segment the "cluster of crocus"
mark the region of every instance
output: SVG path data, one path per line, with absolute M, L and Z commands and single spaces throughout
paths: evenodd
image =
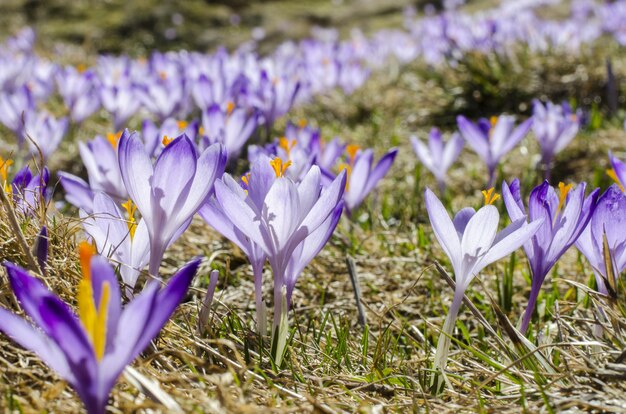
M 445 370 L 454 326 L 466 291 L 470 283 L 483 268 L 515 251 L 530 239 L 540 228 L 544 221 L 543 217 L 528 223 L 524 217 L 515 220 L 506 228 L 498 232 L 499 213 L 496 207 L 492 205 L 499 197 L 492 188 L 483 192 L 485 199 L 485 205 L 477 211 L 470 207 L 462 209 L 451 220 L 443 205 L 429 188 L 425 193 L 426 207 L 433 231 L 439 243 L 449 258 L 454 271 L 456 286 L 453 300 L 440 335 L 434 360 L 434 369 L 438 372 Z M 440 389 L 443 382 L 443 376 L 436 376 L 432 378 L 436 389 Z
M 334 171 L 347 171 L 347 182 L 344 196 L 345 206 L 348 213 L 354 211 L 387 173 L 391 167 L 397 154 L 397 149 L 393 148 L 384 154 L 375 165 L 373 149 L 363 149 L 359 146 L 354 144 L 342 144 L 337 137 L 327 143 L 322 142 L 320 131 L 309 126 L 303 121 L 299 126 L 289 122 L 286 131 L 285 136 L 263 147 L 252 147 L 249 153 L 249 159 L 254 164 L 259 156 L 277 157 L 290 163 L 290 167 L 286 172 L 287 176 L 297 182 L 302 181 L 313 165 L 317 165 L 322 171 L 325 185 L 338 176 Z
M 67 117 L 58 120 L 44 111 L 48 101 L 58 92 L 71 122 L 77 125 L 100 110 L 110 115 L 113 130 L 119 130 L 136 114 L 148 115 L 160 124 L 169 118 L 184 119 L 198 109 L 202 114 L 217 105 L 225 114 L 230 103 L 243 111 L 233 115 L 227 126 L 204 127 L 209 142 L 222 142 L 231 158 L 241 149 L 240 142 L 246 134 L 242 133 L 234 140 L 227 138 L 228 133 L 240 128 L 247 131 L 250 122 L 265 126 L 268 135 L 275 120 L 288 112 L 292 106 L 335 88 L 351 93 L 364 83 L 373 68 L 382 68 L 393 58 L 404 63 L 420 58 L 431 64 L 454 61 L 466 53 L 477 51 L 506 55 L 515 43 L 525 43 L 532 50 L 564 49 L 571 53 L 607 34 L 621 44 L 625 41 L 623 24 L 624 8 L 612 3 L 600 4 L 590 2 L 584 7 L 573 7 L 569 19 L 545 20 L 537 17 L 535 2 L 527 2 L 512 8 L 509 3 L 477 15 L 470 15 L 453 8 L 441 14 L 406 22 L 406 30 L 383 30 L 368 38 L 356 30 L 350 39 L 341 41 L 336 31 L 327 31 L 322 35 L 296 43 L 289 41 L 282 44 L 270 55 L 261 58 L 250 44 L 230 54 L 222 48 L 210 55 L 185 51 L 153 54 L 146 59 L 131 59 L 127 56 L 99 56 L 95 67 L 58 65 L 34 53 L 35 33 L 27 28 L 0 46 L 0 122 L 15 133 L 22 144 L 27 133 L 34 139 L 46 156 L 50 156 L 67 130 Z M 29 120 L 27 125 L 22 120 L 22 114 Z
M 235 243 L 247 254 L 252 265 L 255 279 L 258 330 L 264 334 L 264 306 L 262 302 L 262 269 L 266 259 L 270 264 L 274 278 L 274 317 L 272 349 L 276 364 L 280 365 L 286 344 L 287 326 L 287 315 L 296 281 L 304 268 L 319 252 L 331 236 L 343 209 L 342 197 L 346 184 L 346 173 L 342 172 L 328 185 L 324 188 L 320 168 L 313 165 L 299 183 L 286 176 L 290 163 L 277 158 L 272 159 L 260 154 L 250 171 L 239 183 L 227 173 L 215 183 L 215 195 L 201 211 L 202 217 L 217 230 Z
M 199 265 L 199 259 L 191 262 L 174 275 L 166 287 L 161 289 L 157 284 L 150 285 L 139 296 L 122 308 L 119 286 L 113 270 L 104 257 L 93 256 L 93 248 L 85 243 L 80 245 L 80 255 L 83 277 L 77 288 L 78 313 L 74 313 L 68 305 L 46 288 L 43 283 L 20 267 L 9 263 L 5 265 L 13 291 L 22 308 L 32 321 L 28 321 L 0 306 L 0 330 L 22 346 L 35 353 L 73 387 L 90 414 L 101 414 L 105 412 L 109 394 L 122 371 L 142 352 L 170 318 L 175 309 L 184 297 Z

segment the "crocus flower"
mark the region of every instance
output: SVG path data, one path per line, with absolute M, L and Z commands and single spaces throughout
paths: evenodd
M 166 248 L 181 233 L 180 229 L 188 226 L 193 216 L 204 203 L 212 190 L 214 181 L 223 173 L 226 159 L 223 147 L 217 143 L 204 150 L 199 156 L 193 143 L 186 135 L 182 135 L 168 143 L 153 165 L 152 161 L 138 135 L 125 130 L 119 142 L 119 165 L 123 181 L 131 199 L 135 204 L 147 226 L 150 239 L 150 253 L 149 272 L 157 277 L 160 264 Z
M 126 366 L 134 360 L 158 333 L 171 316 L 175 308 L 184 297 L 199 265 L 199 260 L 195 260 L 184 267 L 174 276 L 165 288 L 160 289 L 158 284 L 152 284 L 122 310 L 119 287 L 113 270 L 104 257 L 91 256 L 90 245 L 81 245 L 80 252 L 83 276 L 77 291 L 78 314 L 74 313 L 67 304 L 51 292 L 37 278 L 30 276 L 24 269 L 10 263 L 4 264 L 14 293 L 31 322 L 0 306 L 0 330 L 22 346 L 35 353 L 74 388 L 90 414 L 105 414 L 108 397 L 117 379 Z
M 393 163 L 398 150 L 394 148 L 387 152 L 378 162 L 375 166 L 372 165 L 374 155 L 371 149 L 362 150 L 357 146 L 353 145 L 349 145 L 345 148 L 348 153 L 348 158 L 347 163 L 342 167 L 348 171 L 347 186 L 344 195 L 345 206 L 348 212 L 352 212 L 376 186 L 379 181 L 384 177 Z
M 617 283 L 617 278 L 626 267 L 626 197 L 617 184 L 613 184 L 598 198 L 597 205 L 589 223 L 576 242 L 576 246 L 589 262 L 593 270 L 596 279 L 598 291 L 603 294 L 607 295 L 615 293 L 614 289 Z M 610 256 L 613 269 L 607 269 L 605 252 Z
M 489 176 L 488 187 L 492 187 L 495 182 L 495 177 L 496 169 L 502 157 L 512 150 L 528 133 L 533 123 L 532 117 L 515 127 L 515 118 L 512 116 L 502 115 L 498 117 L 493 117 L 489 120 L 482 118 L 475 124 L 462 116 L 457 117 L 457 121 L 460 132 L 463 137 L 474 151 L 480 156 L 487 166 Z
M 528 214 L 529 220 L 533 221 L 543 218 L 543 223 L 538 231 L 524 245 L 524 250 L 529 261 L 532 281 L 531 291 L 528 304 L 524 313 L 520 330 L 522 334 L 526 332 L 536 305 L 538 295 L 545 278 L 559 258 L 574 244 L 587 225 L 595 210 L 599 189 L 595 190 L 585 199 L 586 183 L 581 183 L 572 191 L 572 184 L 566 185 L 560 182 L 558 192 L 545 181 L 531 192 L 529 201 Z M 510 185 L 503 181 L 502 188 L 503 199 L 511 221 L 515 221 L 526 218 L 527 214 L 521 197 L 519 180 L 515 179 Z
M 545 106 L 540 101 L 535 100 L 533 104 L 533 123 L 532 128 L 535 136 L 541 148 L 541 162 L 545 169 L 545 178 L 549 180 L 551 165 L 555 155 L 568 145 L 574 138 L 578 132 L 580 124 L 580 117 L 572 112 L 568 104 L 556 105 L 548 101 Z
M 131 297 L 140 272 L 149 263 L 150 247 L 148 231 L 144 220 L 137 221 L 135 217 L 136 207 L 130 199 L 120 205 L 125 211 L 125 215 L 121 212 L 114 200 L 102 192 L 97 192 L 94 197 L 92 210 L 89 215 L 81 209 L 81 216 L 86 233 L 92 237 L 100 254 L 110 258 L 120 265 L 120 273 L 122 280 L 126 286 L 126 296 Z
M 41 205 L 42 201 L 44 203 L 50 200 L 52 194 L 47 188 L 49 180 L 49 170 L 45 166 L 42 172 L 33 176 L 28 165 L 26 166 L 16 174 L 13 179 L 11 184 L 13 196 L 17 209 L 25 214 L 34 214 Z
M 73 205 L 91 214 L 92 204 L 95 193 L 100 191 L 106 193 L 115 200 L 121 202 L 127 200 L 129 196 L 121 176 L 117 152 L 121 134 L 107 134 L 107 137 L 97 136 L 91 141 L 86 143 L 79 142 L 79 151 L 88 175 L 89 183 L 71 174 L 64 172 L 58 173 L 66 193 L 66 199 Z
M 428 146 L 424 144 L 415 136 L 411 136 L 411 142 L 414 150 L 420 161 L 435 177 L 439 186 L 440 194 L 443 194 L 445 190 L 446 175 L 447 171 L 460 154 L 464 146 L 464 142 L 462 138 L 458 133 L 454 133 L 450 138 L 448 142 L 444 145 L 441 133 L 437 128 L 432 128 L 429 135 Z
M 227 174 L 215 184 L 216 201 L 221 205 L 222 211 L 240 232 L 261 248 L 268 258 L 274 274 L 274 306 L 273 353 L 279 366 L 285 345 L 287 316 L 293 290 L 299 273 L 328 240 L 342 210 L 341 198 L 345 187 L 346 173 L 342 171 L 331 184 L 323 189 L 320 168 L 314 165 L 299 185 L 285 176 L 285 170 L 290 166 L 277 157 L 273 160 L 260 156 L 257 162 L 270 164 L 273 172 L 263 166 L 255 170 L 259 175 L 254 181 L 248 181 L 247 192 Z
M 184 134 L 195 142 L 199 127 L 198 121 L 187 122 L 182 120 L 176 120 L 173 118 L 166 118 L 159 127 L 148 119 L 144 120 L 142 124 L 142 135 L 146 148 L 147 153 L 152 157 L 158 156 L 164 147 L 164 143 L 173 138 Z
M 443 205 L 431 190 L 427 188 L 425 192 L 426 208 L 433 231 L 440 245 L 450 260 L 454 271 L 456 286 L 453 301 L 449 309 L 438 343 L 434 363 L 435 369 L 443 372 L 446 367 L 451 337 L 465 292 L 473 278 L 486 266 L 508 255 L 526 243 L 539 228 L 543 222 L 542 218 L 527 225 L 525 217 L 515 221 L 502 231 L 498 232 L 499 213 L 496 207 L 491 205 L 499 196 L 493 192 L 493 188 L 484 192 L 486 205 L 477 211 L 469 207 L 460 210 L 451 221 Z M 441 376 L 436 388 L 441 388 Z
M 98 79 L 94 71 L 90 70 L 85 70 L 81 67 L 75 68 L 71 66 L 67 66 L 58 72 L 56 77 L 59 93 L 62 97 L 65 104 L 70 113 L 72 121 L 79 123 L 88 117 L 101 107 L 100 98 L 98 88 Z
M 236 108 L 233 103 L 229 103 L 225 111 L 222 110 L 219 105 L 211 105 L 207 110 L 203 111 L 202 118 L 202 141 L 205 146 L 215 143 L 221 143 L 225 147 L 228 159 L 233 160 L 237 158 L 240 152 L 257 127 L 258 121 L 258 116 L 256 111 L 251 112 L 243 108 Z
M 117 131 L 121 129 L 128 119 L 136 113 L 140 108 L 142 103 L 140 98 L 141 94 L 140 88 L 128 81 L 118 82 L 114 85 L 104 85 L 100 87 L 100 98 L 102 105 L 113 117 L 113 129 Z
M 29 89 L 25 85 L 13 93 L 0 93 L 0 122 L 17 135 L 20 145 L 22 144 L 23 140 L 22 132 L 23 130 L 23 114 L 34 111 L 35 106 L 35 102 Z
M 30 154 L 38 155 L 40 150 L 44 158 L 48 159 L 52 153 L 56 150 L 67 131 L 68 127 L 68 122 L 67 118 L 63 118 L 57 119 L 49 113 L 43 112 L 38 113 L 31 111 L 24 114 L 24 126 L 23 133 L 30 149 Z

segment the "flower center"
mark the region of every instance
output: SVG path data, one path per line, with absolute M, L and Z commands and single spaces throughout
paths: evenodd
M 277 157 L 270 161 L 270 164 L 274 170 L 276 177 L 283 177 L 285 172 L 286 171 L 288 167 L 292 165 L 292 161 L 288 161 L 285 163 L 283 163 L 282 159 L 278 157 Z
M 94 352 L 98 361 L 101 361 L 104 355 L 106 340 L 106 328 L 108 308 L 110 293 L 110 286 L 108 282 L 103 282 L 101 295 L 97 309 L 94 301 L 91 268 L 91 259 L 95 253 L 95 247 L 84 241 L 79 244 L 79 252 L 81 268 L 83 277 L 79 284 L 77 297 L 79 318 L 92 344 Z
M 1 156 L 0 158 L 0 177 L 1 177 L 4 188 L 5 193 L 8 195 L 12 194 L 12 186 L 9 184 L 8 179 L 8 171 L 9 167 L 13 164 L 13 160 L 12 159 L 8 159 L 4 160 Z
M 137 224 L 134 215 L 136 211 L 137 207 L 132 201 L 133 200 L 129 199 L 121 205 L 125 210 L 127 214 L 128 218 L 127 223 L 130 235 L 131 240 L 133 240 L 136 229 Z
M 493 187 L 487 190 L 483 190 L 482 193 L 484 197 L 484 201 L 485 205 L 491 205 L 497 200 L 501 197 L 500 196 L 499 194 L 495 192 L 495 190 Z
M 165 146 L 169 145 L 174 139 L 172 138 L 170 138 L 166 135 L 164 135 L 162 140 L 162 144 Z
M 107 139 L 110 144 L 113 148 L 113 149 L 117 149 L 118 144 L 122 134 L 121 130 L 120 132 L 114 133 L 107 133 L 106 139 Z
M 228 101 L 226 109 L 227 115 L 231 115 L 235 108 L 235 106 L 234 102 L 230 101 Z
M 560 211 L 565 203 L 567 195 L 571 190 L 574 186 L 571 184 L 566 185 L 562 182 L 560 182 L 558 186 L 559 190 L 559 203 L 557 209 L 557 213 Z
M 187 122 L 183 120 L 179 120 L 178 122 L 177 120 L 177 126 L 180 131 L 184 131 L 187 128 L 188 124 Z
M 279 146 L 284 149 L 288 156 L 289 154 L 290 156 L 290 151 L 293 149 L 296 144 L 296 140 L 294 139 L 293 138 L 290 142 L 286 137 L 281 137 L 279 140 Z

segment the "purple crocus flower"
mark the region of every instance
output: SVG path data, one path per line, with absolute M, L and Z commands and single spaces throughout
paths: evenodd
M 29 89 L 25 85 L 13 93 L 0 93 L 0 123 L 1 123 L 16 134 L 21 145 L 23 141 L 22 130 L 23 132 L 23 114 L 34 111 L 35 106 L 35 102 Z
M 164 142 L 167 142 L 173 138 L 184 134 L 195 142 L 199 127 L 198 121 L 187 122 L 182 120 L 176 120 L 173 118 L 167 118 L 162 122 L 159 128 L 155 123 L 148 119 L 144 120 L 142 124 L 142 137 L 144 141 L 147 153 L 152 157 L 158 156 L 164 147 Z
M 79 141 L 79 151 L 88 175 L 89 183 L 74 175 L 64 172 L 59 173 L 61 183 L 66 193 L 67 201 L 88 213 L 92 213 L 92 204 L 95 193 L 99 191 L 106 193 L 115 200 L 119 202 L 125 201 L 129 197 L 120 172 L 117 151 L 121 134 L 107 134 L 107 138 L 96 136 L 92 141 L 85 143 Z
M 577 240 L 587 225 L 595 210 L 599 189 L 595 190 L 585 199 L 586 183 L 581 183 L 572 191 L 572 184 L 566 185 L 560 182 L 558 192 L 545 181 L 531 192 L 529 200 L 528 216 L 531 221 L 543 218 L 543 223 L 538 232 L 528 241 L 524 245 L 524 250 L 529 261 L 532 281 L 531 291 L 528 304 L 524 313 L 520 330 L 524 334 L 527 330 L 535 308 L 538 295 L 545 278 L 555 264 L 560 258 Z M 502 192 L 505 205 L 512 221 L 524 219 L 527 215 L 521 196 L 519 180 L 515 179 L 509 186 L 506 182 L 502 182 Z
M 345 206 L 348 212 L 352 212 L 375 187 L 380 180 L 385 176 L 392 164 L 397 154 L 398 149 L 392 149 L 385 154 L 374 167 L 373 160 L 374 155 L 371 149 L 362 150 L 354 145 L 349 145 L 345 148 L 348 153 L 348 162 L 343 166 L 348 172 L 347 186 L 344 195 Z
M 212 190 L 214 181 L 223 174 L 226 158 L 223 147 L 218 144 L 208 147 L 199 156 L 193 143 L 186 135 L 182 135 L 168 143 L 153 165 L 152 161 L 138 135 L 125 130 L 119 142 L 119 165 L 123 181 L 131 199 L 135 204 L 147 226 L 150 239 L 150 254 L 149 271 L 151 275 L 157 276 L 166 247 L 173 242 L 175 236 L 181 234 L 181 229 L 188 226 L 193 216 L 204 203 Z
M 617 278 L 626 267 L 626 197 L 617 184 L 613 184 L 598 198 L 597 205 L 589 223 L 576 242 L 576 246 L 589 262 L 594 272 L 599 292 L 606 295 L 614 294 L 614 288 L 617 283 Z M 612 269 L 606 269 L 605 253 L 609 253 L 612 263 Z M 605 252 L 605 238 L 609 252 Z
M 425 190 L 426 208 L 433 231 L 440 245 L 450 260 L 454 271 L 456 286 L 453 300 L 439 338 L 434 363 L 435 369 L 442 372 L 445 370 L 452 334 L 465 292 L 473 278 L 486 266 L 508 255 L 526 243 L 539 228 L 544 220 L 542 219 L 527 224 L 525 217 L 515 221 L 502 231 L 498 232 L 499 213 L 496 207 L 491 205 L 499 196 L 493 192 L 493 188 L 483 192 L 486 205 L 477 211 L 469 207 L 462 209 L 451 220 L 442 203 L 429 188 Z M 436 389 L 441 389 L 442 378 L 438 377 Z
M 51 193 L 47 187 L 49 180 L 49 170 L 45 166 L 42 172 L 33 176 L 29 166 L 26 166 L 15 175 L 11 183 L 11 187 L 14 201 L 18 210 L 24 214 L 35 214 L 42 202 L 45 203 L 51 199 Z
M 62 97 L 65 104 L 70 113 L 73 122 L 80 123 L 101 107 L 100 98 L 98 90 L 98 79 L 95 73 L 91 70 L 85 70 L 68 66 L 58 72 L 56 77 L 59 93 Z
M 424 145 L 416 136 L 411 136 L 411 141 L 414 150 L 420 161 L 435 177 L 439 186 L 440 194 L 445 193 L 445 185 L 447 171 L 460 154 L 464 146 L 464 142 L 460 134 L 454 133 L 450 138 L 448 142 L 444 145 L 441 133 L 438 128 L 432 128 L 429 135 L 428 146 Z
M 80 213 L 86 233 L 92 237 L 100 254 L 110 258 L 116 263 L 120 265 L 120 274 L 126 288 L 126 297 L 132 297 L 133 291 L 141 270 L 149 263 L 150 247 L 148 230 L 144 220 L 137 221 L 135 217 L 136 206 L 129 200 L 121 204 L 126 214 L 121 212 L 114 200 L 104 193 L 98 191 L 94 196 L 92 213 L 88 215 L 82 209 Z
M 134 115 L 141 107 L 140 88 L 126 80 L 122 82 L 118 82 L 113 85 L 104 85 L 100 87 L 100 98 L 103 106 L 113 117 L 113 129 L 116 131 L 120 130 L 130 117 Z
M 285 170 L 290 166 L 278 158 L 270 161 L 267 157 L 260 156 L 256 162 L 271 164 L 274 175 L 262 167 L 255 170 L 259 175 L 254 181 L 249 181 L 248 193 L 227 174 L 215 184 L 216 199 L 223 212 L 237 229 L 263 250 L 267 256 L 274 274 L 274 306 L 273 353 L 279 366 L 286 342 L 286 333 L 287 315 L 294 287 L 300 272 L 328 240 L 336 224 L 343 207 L 341 201 L 346 181 L 346 173 L 342 171 L 331 184 L 323 189 L 320 168 L 314 165 L 299 185 L 285 176 Z
M 37 155 L 40 151 L 45 159 L 49 158 L 59 145 L 66 133 L 68 128 L 68 121 L 66 117 L 57 119 L 49 113 L 43 112 L 36 113 L 35 111 L 24 113 L 24 130 L 23 128 L 24 140 L 29 144 L 30 153 Z
M 0 306 L 0 330 L 22 346 L 35 353 L 74 388 L 89 414 L 104 414 L 109 394 L 123 369 L 134 360 L 158 333 L 169 319 L 176 307 L 184 297 L 199 265 L 199 260 L 195 260 L 184 267 L 174 276 L 165 288 L 160 289 L 158 284 L 152 284 L 122 310 L 119 287 L 113 270 L 104 258 L 97 256 L 92 257 L 88 247 L 80 247 L 83 278 L 78 287 L 78 315 L 73 312 L 68 305 L 50 291 L 36 278 L 31 276 L 23 269 L 10 263 L 5 264 L 13 292 L 31 322 Z
M 462 116 L 457 117 L 458 126 L 461 134 L 473 150 L 480 156 L 487 166 L 489 178 L 487 187 L 492 188 L 495 182 L 495 177 L 496 169 L 502 157 L 512 150 L 528 133 L 533 123 L 532 117 L 515 127 L 515 120 L 514 116 L 502 115 L 498 117 L 493 117 L 489 120 L 482 118 L 475 124 Z
M 219 105 L 211 105 L 202 115 L 202 144 L 205 146 L 216 143 L 220 143 L 225 147 L 228 160 L 233 160 L 237 158 L 241 150 L 257 127 L 258 121 L 258 115 L 256 111 L 251 112 L 243 108 L 237 108 L 230 102 L 224 112 Z
M 535 136 L 541 148 L 541 162 L 545 169 L 545 178 L 549 180 L 551 165 L 555 155 L 568 145 L 575 137 L 578 132 L 580 124 L 580 116 L 573 113 L 568 104 L 556 105 L 551 102 L 547 102 L 545 106 L 536 99 L 533 103 L 533 123 L 532 128 Z
M 257 92 L 255 99 L 254 104 L 262 113 L 267 132 L 268 137 L 275 120 L 286 113 L 293 105 L 301 85 L 299 81 L 290 76 L 284 75 L 277 75 L 273 77 L 264 69 L 261 74 Z

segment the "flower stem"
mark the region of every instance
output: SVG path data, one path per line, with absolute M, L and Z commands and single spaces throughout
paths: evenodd
M 434 365 L 433 367 L 435 371 L 431 384 L 432 387 L 437 380 L 437 385 L 436 390 L 440 390 L 443 382 L 443 378 L 440 374 L 445 370 L 447 363 L 447 359 L 452 336 L 456 320 L 463 301 L 464 293 L 463 291 L 457 288 L 455 292 L 453 300 L 437 343 L 437 348 L 434 360 Z

